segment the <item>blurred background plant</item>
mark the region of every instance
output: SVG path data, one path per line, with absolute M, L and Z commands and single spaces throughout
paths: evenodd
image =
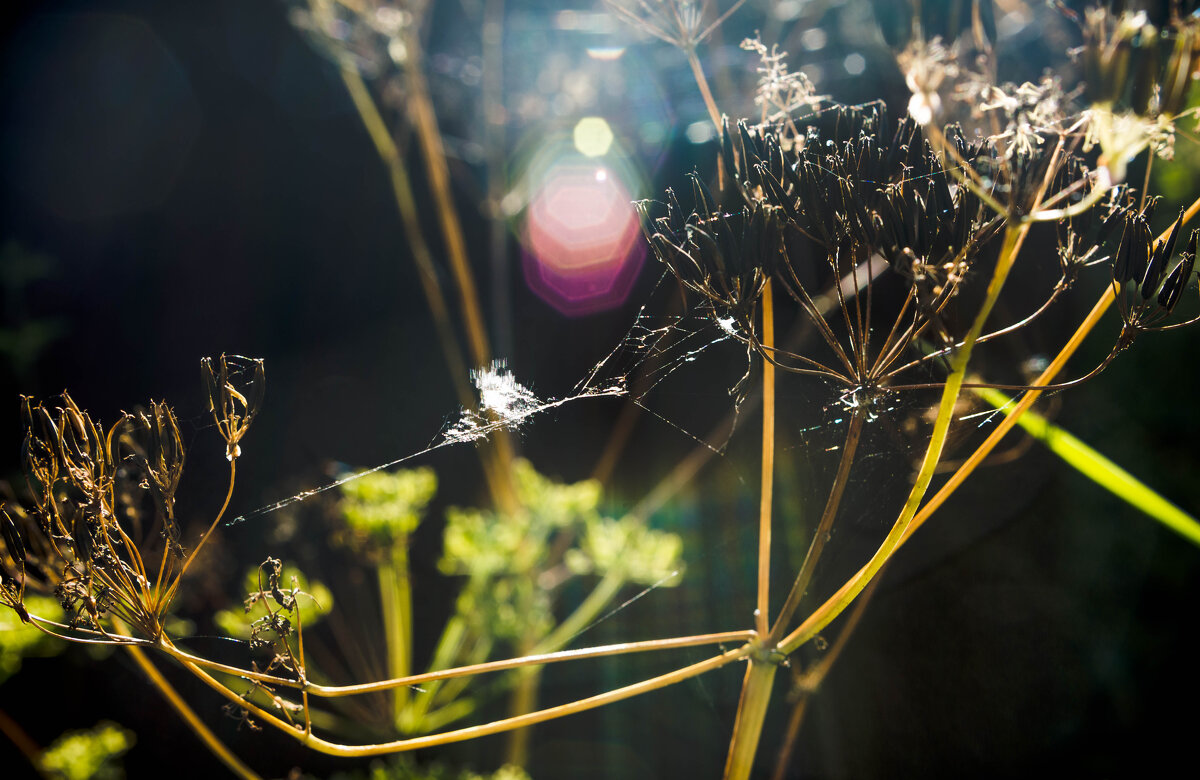
M 619 582 L 652 589 L 588 631 L 581 645 L 679 635 L 748 624 L 756 603 L 753 517 L 759 509 L 757 436 L 730 437 L 722 420 L 737 405 L 744 426 L 758 403 L 757 374 L 744 384 L 746 343 L 769 354 L 752 308 L 728 331 L 655 280 L 629 201 L 689 187 L 690 169 L 730 216 L 726 227 L 687 196 L 665 243 L 742 228 L 728 194 L 749 177 L 743 148 L 719 164 L 720 111 L 758 123 L 774 114 L 883 99 L 891 117 L 972 122 L 1018 154 L 1064 130 L 1046 98 L 1137 109 L 1097 138 L 1111 181 L 1175 183 L 1168 201 L 1138 224 L 1139 251 L 1190 202 L 1190 120 L 1175 124 L 1175 163 L 1150 166 L 1130 152 L 1165 140 L 1157 119 L 1170 101 L 1143 99 L 1150 66 L 1182 56 L 1184 35 L 1162 38 L 1172 8 L 1115 8 L 1107 23 L 1081 4 L 1004 3 L 973 21 L 973 4 L 832 2 L 684 4 L 490 3 L 181 4 L 171 10 L 133 2 L 71 4 L 18 12 L 4 57 L 5 234 L 62 258 L 60 278 L 29 282 L 19 316 L 61 323 L 63 337 L 32 352 L 9 396 L 71 390 L 109 418 L 136 397 L 194 398 L 190 357 L 227 348 L 268 358 L 275 389 L 243 457 L 235 515 L 328 481 L 327 462 L 381 463 L 423 448 L 454 405 L 477 408 L 468 373 L 501 354 L 529 385 L 562 395 L 615 346 L 653 345 L 623 372 L 641 405 L 580 401 L 506 439 L 436 451 L 422 489 L 364 476 L 325 504 L 293 506 L 216 533 L 174 607 L 198 627 L 169 633 L 215 659 L 244 667 L 247 647 L 206 637 L 213 629 L 251 641 L 251 622 L 303 624 L 311 668 L 341 682 L 539 651 L 608 613 Z M 935 533 L 916 536 L 888 571 L 852 642 L 816 640 L 793 659 L 794 699 L 810 703 L 795 774 L 1004 774 L 1036 758 L 1045 767 L 1145 770 L 1146 755 L 1177 756 L 1186 731 L 1164 705 L 1184 690 L 1181 620 L 1197 591 L 1193 552 L 1031 451 L 1011 450 L 985 485 L 966 484 Z M 928 396 L 881 397 L 848 478 L 836 477 L 856 394 L 779 377 L 776 498 L 778 598 L 808 550 L 831 482 L 848 485 L 815 586 L 824 593 L 853 573 L 886 533 L 886 516 L 902 498 L 933 416 Z M 534 776 L 667 776 L 716 773 L 732 727 L 740 675 L 730 666 L 696 682 L 541 727 L 527 760 Z M 1195 513 L 1195 407 L 1187 403 L 1196 340 L 1184 331 L 1146 338 L 1060 408 L 1059 421 Z M 377 694 L 383 718 L 345 711 L 388 732 L 420 700 L 443 717 L 493 718 L 531 707 L 535 695 L 566 701 L 674 668 L 639 654 L 572 671 L 560 663 L 538 676 L 514 673 L 479 684 L 436 680 Z M 110 715 L 144 735 L 126 761 L 159 768 L 190 739 L 158 705 L 122 700 L 138 684 L 125 652 L 95 672 L 87 659 L 23 672 L 3 688 L 6 711 L 57 679 L 63 690 L 109 690 Z M 1077 286 L 1020 336 L 980 358 L 989 378 L 1025 385 L 1108 282 L 1103 268 L 1070 268 L 1053 261 L 1039 295 L 1078 272 Z M 936 353 L 960 335 L 976 289 L 950 304 L 957 269 L 904 267 L 901 241 L 888 267 L 919 275 L 930 338 L 913 354 L 931 384 L 944 380 Z M 178 419 L 190 448 L 185 527 L 212 520 L 226 451 L 204 409 L 183 407 Z M 186 675 L 171 676 L 233 752 L 280 775 L 296 764 L 326 774 L 338 768 L 234 720 L 221 724 Z M 1119 68 L 1126 54 L 1139 63 L 1120 94 L 1077 95 L 1041 80 L 1050 65 L 1068 86 L 1084 67 Z M 815 318 L 776 285 L 777 320 L 839 318 L 836 290 L 800 271 L 792 291 L 810 290 Z M 454 765 L 494 766 L 523 750 L 482 740 L 440 753 Z M 67 725 L 57 710 L 23 705 L 20 715 L 45 745 Z M 298 617 L 273 599 L 259 563 L 284 551 L 310 579 L 282 567 L 274 581 Z M 834 167 L 808 149 L 808 172 L 833 192 L 841 179 L 879 179 Z M 1158 296 L 1148 265 L 1126 290 L 1126 316 Z M 1090 43 L 1120 56 L 1072 65 L 1061 53 Z M 920 167 L 920 201 L 933 204 L 944 173 Z M 997 322 L 1032 310 L 1020 289 L 999 303 Z M 779 150 L 800 159 L 800 121 L 775 136 Z M 670 575 L 682 541 L 690 584 L 667 592 Z M 768 718 L 763 746 L 782 742 L 786 717 Z M 1034 228 L 1040 255 L 1055 258 L 1053 230 Z M 760 282 L 749 262 L 739 296 L 754 302 Z M 374 535 L 358 524 L 378 509 L 392 530 Z M 958 428 L 946 466 L 977 441 Z M 783 175 L 761 148 L 762 187 Z M 846 256 L 824 273 L 835 279 L 856 268 Z M 657 27 L 622 22 L 653 11 Z M 835 323 L 839 344 L 865 346 Z M 1103 364 L 1107 344 L 1078 364 Z M 260 612 L 239 615 L 248 592 Z M 952 135 L 934 147 L 962 153 Z M 693 434 L 724 451 L 694 448 Z M 715 305 L 738 301 L 716 289 Z

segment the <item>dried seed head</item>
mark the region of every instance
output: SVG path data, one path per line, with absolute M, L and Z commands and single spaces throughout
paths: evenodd
M 241 454 L 239 443 L 259 410 L 265 389 L 265 372 L 262 360 L 223 354 L 215 360 L 210 358 L 201 359 L 202 371 L 208 391 L 210 410 L 227 445 L 226 455 L 231 462 Z

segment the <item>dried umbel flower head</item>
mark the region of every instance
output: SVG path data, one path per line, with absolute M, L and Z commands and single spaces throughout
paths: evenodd
M 145 543 L 142 514 L 135 498 L 139 491 L 151 493 L 157 525 L 164 537 L 163 572 L 170 571 L 181 555 L 174 515 L 174 497 L 185 454 L 174 414 L 164 404 L 152 404 L 151 414 L 125 415 L 106 432 L 65 393 L 54 406 L 23 398 L 26 433 L 24 460 L 30 503 L 27 520 L 18 526 L 12 522 L 6 542 L 10 557 L 35 547 L 44 550 L 37 561 L 44 581 L 55 584 L 55 592 L 72 623 L 106 634 L 101 620 L 109 610 L 148 638 L 157 637 L 166 603 L 158 597 L 138 546 Z
M 773 208 L 754 203 L 737 212 L 727 214 L 715 206 L 709 193 L 697 177 L 692 176 L 696 207 L 686 218 L 673 192 L 667 191 L 666 216 L 653 216 L 654 202 L 642 201 L 637 204 L 645 234 L 655 255 L 675 276 L 683 287 L 702 296 L 713 308 L 718 320 L 730 316 L 745 333 L 752 332 L 755 308 L 767 278 L 772 258 L 777 257 L 783 248 L 778 216 Z
M 1181 323 L 1166 324 L 1192 278 L 1197 248 L 1198 231 L 1193 231 L 1180 257 L 1176 261 L 1174 254 L 1183 221 L 1183 213 L 1175 220 L 1168 234 L 1160 241 L 1154 240 L 1150 225 L 1156 203 L 1152 198 L 1142 210 L 1130 209 L 1124 213 L 1124 227 L 1112 269 L 1113 283 L 1127 292 L 1119 301 L 1124 325 L 1118 348 L 1122 349 L 1130 343 L 1138 333 L 1150 330 L 1165 330 L 1192 324 L 1196 319 Z
M 183 440 L 175 414 L 165 403 L 152 402 L 147 409 L 123 416 L 105 430 L 66 393 L 49 403 L 22 398 L 22 413 L 26 433 L 23 452 L 27 499 L 3 508 L 0 526 L 0 601 L 48 631 L 77 638 L 80 631 L 90 641 L 128 642 L 125 629 L 138 641 L 156 641 L 162 636 L 164 620 L 186 571 L 220 520 L 229 499 L 189 554 L 183 548 L 175 504 L 185 459 Z M 230 465 L 230 495 L 237 448 L 259 406 L 264 382 L 262 360 L 223 357 L 203 362 L 214 416 L 226 442 Z M 56 593 L 69 624 L 53 623 L 28 614 L 22 602 L 28 584 Z
M 607 0 L 607 4 L 612 11 L 636 29 L 641 30 L 685 51 L 690 51 L 710 36 L 715 29 L 746 0 L 738 0 L 728 9 L 715 18 L 707 0 L 614 0 Z
M 240 455 L 239 443 L 258 411 L 265 391 L 265 372 L 262 360 L 222 354 L 218 359 L 204 358 L 202 362 L 202 371 L 208 391 L 210 411 L 227 445 L 227 457 L 231 462 Z
M 338 0 L 299 0 L 289 13 L 289 19 L 296 28 L 304 32 L 316 49 L 340 66 L 356 70 L 368 77 L 379 77 L 393 68 L 406 66 L 410 60 L 409 38 L 424 12 L 426 3 L 415 0 L 392 2 L 388 0 L 360 0 L 353 2 Z
M 757 72 L 759 76 L 754 101 L 761 110 L 760 120 L 763 124 L 790 119 L 794 113 L 803 109 L 810 113 L 818 108 L 822 102 L 830 98 L 826 95 L 817 95 L 814 86 L 806 74 L 800 71 L 790 72 L 786 59 L 786 53 L 779 50 L 777 44 L 768 49 L 758 37 L 744 39 L 739 48 L 757 53 L 760 63 Z
M 901 360 L 931 330 L 953 345 L 941 321 L 943 313 L 962 286 L 980 252 L 997 230 L 1000 219 L 988 219 L 979 196 L 950 178 L 915 122 L 908 118 L 892 129 L 881 106 L 832 109 L 807 125 L 798 144 L 791 127 L 752 128 L 741 122 L 734 132 L 726 122 L 722 146 L 723 161 L 741 207 L 719 207 L 697 181 L 694 186 L 694 210 L 687 218 L 672 194 L 667 200 L 667 216 L 650 219 L 648 204 L 641 204 L 648 239 L 655 253 L 685 287 L 705 299 L 718 323 L 737 323 L 737 328 L 725 328 L 778 366 L 791 372 L 826 377 L 850 391 L 891 387 L 899 372 L 922 362 Z M 757 343 L 753 321 L 756 303 L 767 280 L 772 279 L 788 294 L 819 333 L 827 349 L 799 354 Z M 980 164 L 993 155 L 989 147 L 968 144 L 952 130 L 946 137 L 960 159 Z M 886 338 L 872 340 L 872 331 L 887 332 Z M 892 327 L 880 327 L 894 317 Z

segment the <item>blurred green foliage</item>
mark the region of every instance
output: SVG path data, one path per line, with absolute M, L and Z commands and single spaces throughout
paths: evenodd
M 415 531 L 428 504 L 437 491 L 437 478 L 432 468 L 424 467 L 418 469 L 369 473 L 340 486 L 343 497 L 338 506 L 352 542 L 355 546 L 384 547 L 403 539 Z
M 51 637 L 31 625 L 22 622 L 14 610 L 0 609 L 0 684 L 19 671 L 23 657 L 46 657 L 56 655 L 64 649 L 66 643 Z M 49 596 L 25 595 L 26 608 L 32 613 L 49 620 L 60 621 L 64 615 L 57 600 Z
M 52 776 L 70 780 L 117 780 L 126 776 L 119 758 L 135 744 L 135 738 L 133 733 L 111 722 L 103 721 L 92 729 L 68 732 L 63 735 L 43 752 L 40 761 L 42 771 Z
M 293 565 L 285 563 L 279 580 L 290 588 L 298 588 L 299 592 L 296 604 L 301 624 L 305 627 L 311 627 L 332 610 L 334 602 L 332 592 L 320 581 L 310 581 Z M 227 635 L 238 639 L 249 640 L 252 634 L 251 624 L 268 614 L 268 602 L 262 599 L 256 599 L 244 609 L 226 609 L 218 611 L 213 618 L 215 624 Z M 247 571 L 243 585 L 245 592 L 256 593 L 267 584 L 260 582 L 260 567 L 255 566 Z

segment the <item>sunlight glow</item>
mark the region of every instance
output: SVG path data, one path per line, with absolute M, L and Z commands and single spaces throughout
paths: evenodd
M 641 266 L 644 254 L 638 241 L 639 229 L 631 194 L 616 172 L 578 157 L 569 157 L 552 164 L 543 174 L 526 212 L 524 271 L 529 287 L 549 304 L 564 314 L 578 316 L 614 307 L 623 302 Z
M 599 157 L 605 155 L 611 147 L 614 139 L 614 135 L 607 121 L 600 117 L 591 116 L 582 118 L 575 126 L 573 133 L 573 139 L 575 147 L 580 153 L 588 157 Z

